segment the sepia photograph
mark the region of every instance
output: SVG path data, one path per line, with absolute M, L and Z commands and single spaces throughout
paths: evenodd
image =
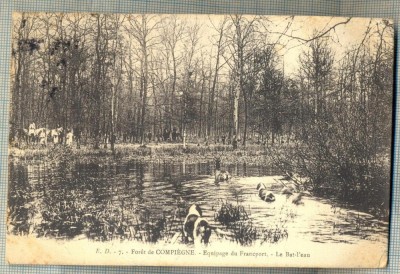
M 394 59 L 394 28 L 392 20 L 379 18 L 281 16 L 252 15 L 43 13 L 14 12 L 13 16 L 10 89 L 6 261 L 11 264 L 199 266 L 381 268 L 387 265 L 390 209 Z

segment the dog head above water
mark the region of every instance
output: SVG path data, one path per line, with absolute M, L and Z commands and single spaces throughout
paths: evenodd
M 209 239 L 211 235 L 212 229 L 208 222 L 203 218 L 202 219 L 201 217 L 197 219 L 194 225 L 194 229 L 193 234 L 194 243 L 197 244 L 202 243 L 207 244 L 209 243 Z
M 263 184 L 265 183 L 260 182 L 259 184 L 258 182 L 257 189 L 258 191 L 262 189 L 266 189 L 265 185 Z
M 199 205 L 195 204 L 193 204 L 188 208 L 187 212 L 187 216 L 192 215 L 196 215 L 200 217 L 202 216 L 202 210 Z
M 215 183 L 223 182 L 225 181 L 229 181 L 231 178 L 231 176 L 228 171 L 224 171 L 216 170 L 215 173 Z
M 275 201 L 275 197 L 273 193 L 263 188 L 259 189 L 259 197 L 264 201 L 269 202 L 273 202 Z

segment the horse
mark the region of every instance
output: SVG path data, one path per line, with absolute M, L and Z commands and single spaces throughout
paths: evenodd
M 39 128 L 37 129 L 36 129 L 34 134 L 35 138 L 40 142 L 38 143 L 42 146 L 47 146 L 47 139 L 50 134 L 50 130 L 49 130 L 45 128 Z
M 63 130 L 63 128 L 61 127 L 58 128 L 50 130 L 50 135 L 54 144 L 57 144 L 61 142 L 61 137 Z

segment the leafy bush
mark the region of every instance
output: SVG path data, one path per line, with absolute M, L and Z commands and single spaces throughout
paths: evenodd
M 325 123 L 321 122 L 309 128 L 307 138 L 296 144 L 291 151 L 277 151 L 271 156 L 275 165 L 285 172 L 296 173 L 309 179 L 309 186 L 314 194 L 322 196 L 332 196 L 340 201 L 354 205 L 362 210 L 366 210 L 382 218 L 388 218 L 388 205 L 390 186 L 390 174 L 389 151 L 382 143 L 379 149 L 375 147 L 376 141 L 370 139 L 364 134 L 360 134 L 361 129 L 355 125 L 351 119 L 335 118 L 330 117 Z

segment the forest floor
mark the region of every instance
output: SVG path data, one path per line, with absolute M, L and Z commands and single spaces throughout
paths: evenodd
M 235 151 L 231 145 L 214 144 L 208 145 L 199 145 L 195 143 L 188 143 L 185 149 L 181 143 L 152 143 L 141 146 L 138 144 L 120 143 L 115 145 L 115 153 L 113 154 L 109 144 L 105 149 L 103 145 L 100 149 L 95 149 L 91 146 L 85 145 L 81 145 L 80 149 L 59 145 L 55 146 L 52 144 L 45 147 L 27 146 L 22 148 L 14 147 L 9 147 L 9 157 L 10 161 L 37 161 L 49 159 L 53 160 L 72 159 L 77 159 L 89 161 L 106 161 L 124 159 L 137 159 L 145 161 L 167 161 L 192 163 L 220 158 L 222 163 L 227 164 L 245 163 L 249 165 L 254 165 L 263 166 L 271 163 L 269 158 L 270 148 L 266 146 L 251 144 L 245 147 L 239 146 Z

